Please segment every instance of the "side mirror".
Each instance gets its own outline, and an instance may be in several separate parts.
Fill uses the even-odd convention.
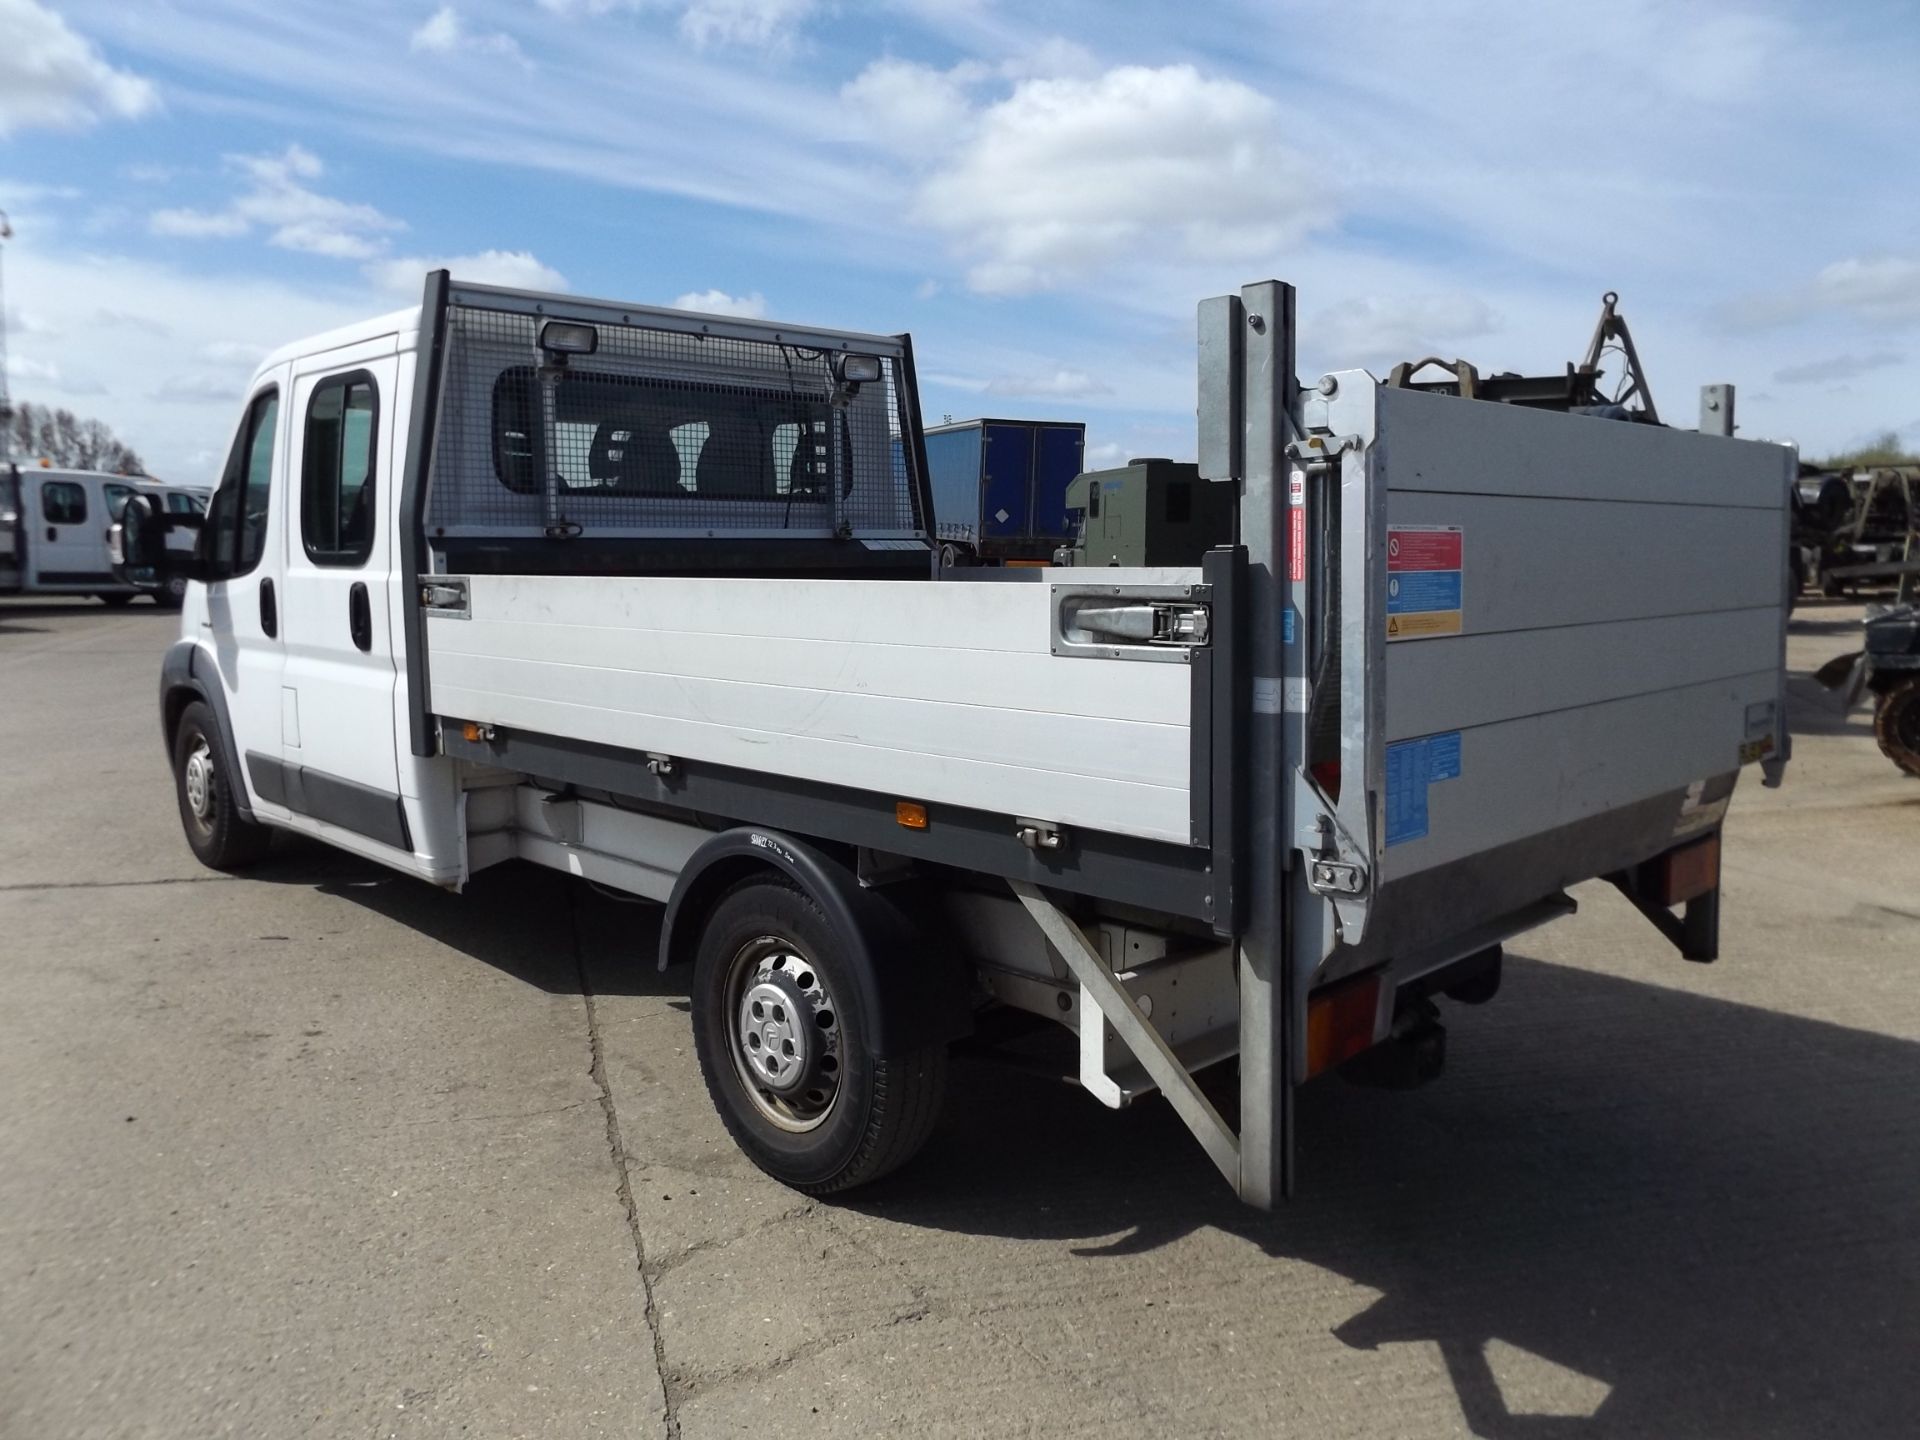
[[[185,578],[181,562],[188,557],[170,553],[166,541],[170,519],[149,496],[135,495],[127,500],[120,517],[108,530],[108,548],[115,580],[149,593],[165,590],[170,579]]]

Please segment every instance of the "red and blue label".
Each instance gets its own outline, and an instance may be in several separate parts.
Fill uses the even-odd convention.
[[[1387,640],[1398,641],[1459,634],[1462,630],[1464,557],[1463,530],[1458,526],[1390,526],[1388,532]]]

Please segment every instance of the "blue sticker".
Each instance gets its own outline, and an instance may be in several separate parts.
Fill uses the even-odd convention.
[[[1458,777],[1461,773],[1461,734],[1456,731],[1389,744],[1386,751],[1386,844],[1390,846],[1425,837],[1429,832],[1428,785]]]
[[[1386,750],[1386,843],[1389,847],[1428,835],[1427,791],[1430,777],[1428,746],[1426,740],[1412,740],[1389,745]]]
[[[1392,575],[1389,579],[1387,608],[1389,615],[1457,611],[1462,608],[1462,574],[1459,570],[1445,571],[1413,572]]]
[[[1295,642],[1295,612],[1291,605],[1283,607],[1283,644],[1290,646]]]

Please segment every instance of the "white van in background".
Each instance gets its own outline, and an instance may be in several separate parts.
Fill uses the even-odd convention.
[[[12,464],[0,469],[0,594],[47,594],[94,595],[112,607],[126,604],[142,592],[116,579],[108,546],[109,532],[133,494],[150,494],[177,518],[204,514],[205,497],[183,487],[174,487],[146,477],[132,477],[42,466]],[[177,609],[185,592],[184,581],[154,595],[157,604]],[[169,547],[191,550],[191,531],[169,537]]]

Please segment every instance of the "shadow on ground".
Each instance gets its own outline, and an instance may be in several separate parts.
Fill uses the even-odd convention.
[[[1235,1233],[1273,1257],[1310,1262],[1379,1292],[1380,1298],[1334,1333],[1354,1348],[1427,1341],[1441,1350],[1475,1435],[1523,1440],[1654,1435],[1779,1436],[1910,1434],[1920,1406],[1920,1114],[1920,1046],[1844,1028],[1514,958],[1501,999],[1480,1012],[1452,1009],[1455,1057],[1449,1075],[1419,1093],[1383,1093],[1322,1080],[1299,1094],[1300,1195],[1272,1216],[1240,1207],[1162,1102],[1111,1115],[1082,1094],[974,1064],[960,1067],[941,1129],[916,1165],[853,1207],[900,1223],[1045,1241],[1078,1241],[1088,1262],[1165,1245],[1202,1226]],[[1489,1342],[1503,1342],[1605,1383],[1608,1395],[1591,1417],[1511,1413],[1487,1358]]]
[[[644,901],[619,899],[572,876],[517,861],[504,862],[464,894],[453,893],[303,837],[277,834],[271,856],[245,873],[250,880],[307,887],[350,900],[549,994],[580,994],[590,979],[594,994],[685,997],[688,977],[684,970],[662,974],[656,966],[661,907]]]
[[[1580,1440],[1657,1435],[1787,1437],[1909,1435],[1920,1406],[1920,1112],[1920,1047],[1884,1036],[1513,957],[1500,1000],[1482,1010],[1451,1010],[1453,1061],[1445,1078],[1414,1094],[1367,1091],[1326,1079],[1299,1095],[1300,1196],[1272,1216],[1239,1206],[1162,1101],[1111,1114],[1075,1089],[970,1060],[957,1064],[946,1114],[927,1151],[909,1168],[847,1206],[892,1224],[1061,1244],[1088,1266],[1164,1246],[1205,1227],[1241,1236],[1271,1260],[1309,1262],[1379,1293],[1334,1334],[1359,1351],[1402,1342],[1437,1346],[1475,1434],[1503,1440]],[[590,974],[596,993],[685,996],[686,974],[653,969],[658,909],[619,903],[555,872],[509,864],[466,897],[449,894],[308,844],[288,845],[255,874],[262,880],[311,885],[352,900],[545,992],[576,993]],[[1509,1407],[1488,1352],[1509,1345],[1600,1382],[1607,1394],[1590,1416],[1522,1414]],[[1287,1305],[1286,1277],[1276,1264],[1271,1304]],[[1920,930],[1896,925],[1886,938],[1905,943]]]

